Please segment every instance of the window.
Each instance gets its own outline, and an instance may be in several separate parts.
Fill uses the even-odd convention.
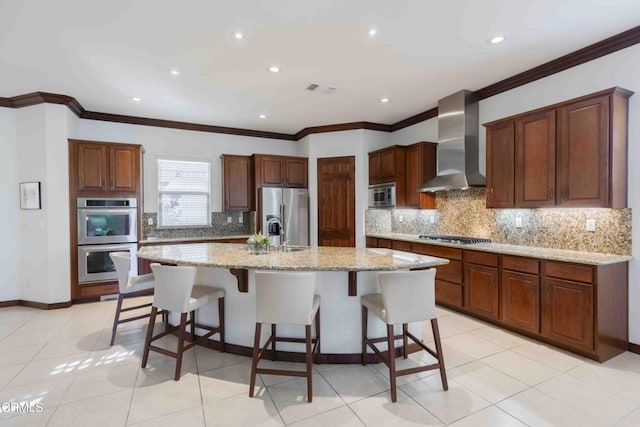
[[[202,161],[193,161],[157,159],[158,175],[158,227],[167,227],[209,226],[211,218],[209,203],[210,195],[210,163]]]

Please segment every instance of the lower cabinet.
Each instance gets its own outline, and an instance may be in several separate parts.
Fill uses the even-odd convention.
[[[464,269],[465,273],[464,278],[464,308],[469,311],[485,317],[498,320],[499,316],[499,292],[498,269],[494,267],[490,267],[472,264],[465,264]]]
[[[594,349],[594,302],[593,285],[550,278],[545,278],[543,297],[543,316],[542,331],[543,335],[561,343],[591,351]]]
[[[502,270],[501,275],[501,314],[500,318],[502,322],[516,328],[536,333],[540,333],[540,278],[536,275]]]

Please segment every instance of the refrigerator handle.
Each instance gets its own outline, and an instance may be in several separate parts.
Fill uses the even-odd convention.
[[[283,244],[286,240],[286,231],[284,226],[285,222],[285,216],[284,218],[285,212],[285,205],[281,203],[280,208],[280,220],[281,224],[280,231],[280,244]]]

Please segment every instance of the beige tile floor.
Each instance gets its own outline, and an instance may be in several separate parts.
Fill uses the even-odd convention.
[[[438,309],[450,389],[443,392],[438,374],[432,371],[402,378],[399,382],[398,403],[392,404],[389,399],[387,373],[385,365],[316,365],[314,376],[314,401],[310,404],[305,401],[305,381],[299,378],[264,376],[257,381],[255,398],[248,398],[250,364],[247,358],[198,347],[185,355],[182,380],[173,382],[174,360],[152,353],[148,368],[140,369],[140,357],[146,326],[144,320],[120,327],[116,346],[109,347],[110,324],[115,304],[111,301],[49,311],[15,307],[0,308],[0,406],[0,426],[243,426],[410,426],[414,425],[489,426],[640,426],[640,356],[627,352],[602,365],[505,331],[474,319],[443,309]],[[42,412],[24,414],[6,409],[11,402],[25,402],[42,405]],[[423,353],[416,353],[406,360],[398,359],[399,366],[411,366],[433,359]],[[429,328],[424,327],[424,341],[432,341]],[[175,337],[168,337],[164,345],[175,345]],[[265,362],[280,366],[295,365],[283,362]]]

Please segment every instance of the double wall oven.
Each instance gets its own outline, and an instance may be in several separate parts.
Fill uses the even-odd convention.
[[[131,265],[133,274],[137,274],[137,262],[136,257],[138,237],[137,222],[138,215],[137,202],[136,198],[77,198],[77,209],[78,261],[78,280],[79,284],[117,280],[117,276],[114,265],[109,256],[110,252],[118,252],[125,251],[130,252],[132,260]]]

